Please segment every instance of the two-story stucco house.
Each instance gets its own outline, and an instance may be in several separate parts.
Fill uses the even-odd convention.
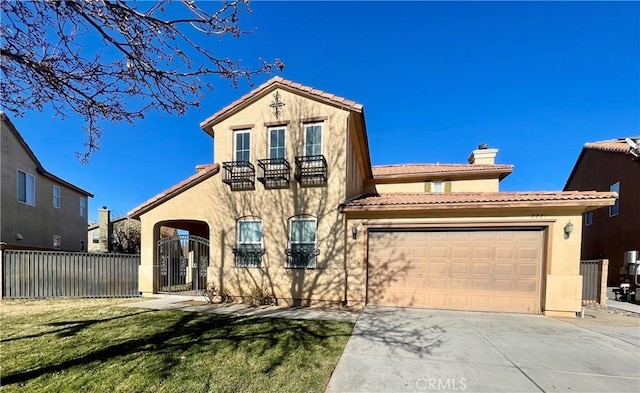
[[[1,180],[0,241],[19,247],[29,247],[73,251],[86,251],[86,238],[88,197],[93,197],[92,194],[56,176],[45,169],[6,114],[0,112],[1,136],[0,160],[1,168]]]
[[[569,316],[580,310],[582,282],[579,267],[582,213],[598,207],[614,204],[616,194],[608,192],[499,192],[499,182],[513,171],[512,166],[495,164],[497,150],[481,146],[470,155],[468,164],[416,164],[372,167],[370,158],[363,105],[277,76],[206,119],[200,127],[215,139],[214,156],[221,163],[199,166],[196,174],[134,209],[129,215],[142,221],[140,290],[149,293],[200,289],[207,283],[244,298],[256,287],[269,289],[281,304],[303,305],[328,304],[359,306],[366,304],[449,309],[518,312]],[[170,241],[159,238],[162,224],[188,231],[188,245],[180,255],[171,253]]]
[[[631,147],[623,138],[610,140],[586,143],[581,152],[564,188],[566,190],[591,190],[616,192],[619,196],[614,205],[608,207],[586,212],[584,216],[582,233],[583,237],[581,255],[583,259],[596,259],[605,258],[609,260],[608,271],[608,285],[618,285],[627,279],[628,267],[623,266],[625,252],[635,250],[640,252],[640,159],[632,154]],[[640,142],[640,137],[633,137],[629,140]]]

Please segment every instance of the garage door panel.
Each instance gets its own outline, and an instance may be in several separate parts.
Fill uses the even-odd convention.
[[[474,262],[473,264],[472,262],[472,268],[471,273],[474,275],[490,275],[491,273],[491,264],[487,262],[479,263],[478,262]]]
[[[520,312],[534,313],[539,311],[539,295],[542,253],[542,231],[501,230],[487,231],[474,231],[388,232],[371,232],[369,238],[369,284],[368,301],[373,304],[395,306],[422,307],[466,310]]]
[[[495,248],[494,259],[499,260],[513,260],[515,256],[515,250],[511,247],[504,246],[500,246]]]
[[[475,260],[490,260],[492,257],[492,248],[490,247],[474,247],[473,250],[472,258]]]
[[[446,247],[436,247],[438,246],[430,247],[428,248],[423,246],[430,259],[434,259],[439,258],[446,259],[449,257],[448,253],[449,249]]]

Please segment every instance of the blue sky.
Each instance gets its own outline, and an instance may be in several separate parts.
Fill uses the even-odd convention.
[[[373,165],[418,162],[465,163],[470,152],[481,142],[500,149],[496,162],[515,165],[514,173],[502,182],[503,191],[561,190],[585,142],[640,134],[640,3],[636,2],[512,2],[404,2],[253,2],[253,14],[242,16],[240,23],[245,29],[256,28],[255,34],[237,39],[213,40],[207,45],[220,49],[221,55],[239,58],[248,64],[256,64],[257,58],[272,59],[278,57],[287,65],[281,76],[364,104]],[[105,124],[100,151],[84,166],[76,159],[74,152],[82,149],[84,138],[80,118],[53,119],[51,111],[29,111],[22,119],[9,114],[46,169],[96,195],[89,203],[90,219],[96,219],[99,206],[106,205],[118,216],[194,173],[195,165],[212,162],[213,140],[199,128],[200,121],[252,89],[244,82],[235,91],[225,80],[211,79],[217,89],[202,100],[202,110],[192,109],[182,117],[151,113],[135,124]],[[274,75],[255,77],[256,86]]]

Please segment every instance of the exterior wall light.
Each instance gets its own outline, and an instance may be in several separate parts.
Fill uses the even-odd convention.
[[[358,232],[358,228],[356,224],[353,224],[352,229],[352,235],[353,239],[357,239]]]
[[[564,238],[567,239],[569,238],[573,230],[573,225],[570,220],[565,226],[564,229]]]

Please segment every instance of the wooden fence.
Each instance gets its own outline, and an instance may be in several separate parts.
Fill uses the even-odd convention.
[[[608,259],[600,259],[598,260],[583,260],[580,264],[580,273],[583,277],[582,298],[583,305],[595,303],[599,303],[602,307],[606,305],[606,296],[608,272]]]
[[[23,298],[33,299],[38,298],[59,298],[63,297],[74,298],[109,297],[140,297],[138,286],[138,267],[140,263],[140,255],[118,254],[106,254],[25,250],[12,250],[4,249],[1,253],[2,298],[12,299]]]

